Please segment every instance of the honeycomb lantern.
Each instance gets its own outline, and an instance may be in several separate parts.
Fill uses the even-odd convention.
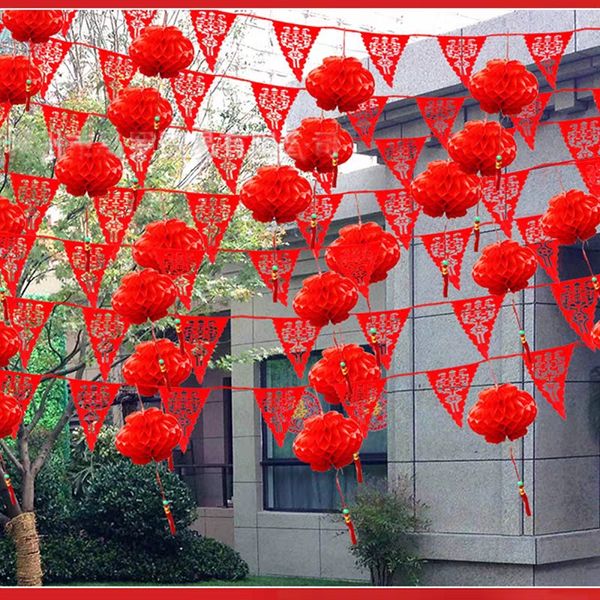
[[[513,441],[527,435],[527,429],[533,422],[537,414],[537,407],[533,397],[528,393],[511,384],[501,384],[501,385],[484,389],[479,393],[477,401],[469,412],[467,421],[470,428],[476,433],[484,437],[488,443],[498,444],[508,439]]]
[[[483,69],[472,76],[470,80],[469,90],[473,98],[478,101],[482,110],[488,113],[501,113],[505,115],[516,115],[529,105],[534,102],[538,94],[538,85],[537,78],[518,60],[495,59],[488,61]]]
[[[171,278],[152,269],[144,269],[138,272],[133,272],[124,276],[119,287],[112,296],[112,306],[115,311],[132,324],[141,324],[149,320],[156,321],[166,316],[169,309],[177,297],[177,290]]]
[[[516,159],[516,143],[512,134],[498,123],[493,121],[488,122],[482,121],[468,121],[462,129],[450,137],[448,141],[448,152],[451,158],[460,165],[466,173],[479,173],[484,176],[498,175],[501,169],[510,165]]]
[[[320,393],[329,404],[339,404],[348,396],[352,388],[365,383],[377,380],[382,376],[374,355],[364,350],[356,344],[347,344],[323,349],[322,358],[313,365],[309,372],[309,382],[316,392]]]
[[[26,225],[26,220],[25,215],[20,206],[12,202],[8,199],[4,197],[0,197],[0,238],[4,235],[19,235],[24,232]]]
[[[597,228],[600,223],[600,199],[576,189],[571,189],[557,195],[550,199],[548,206],[540,221],[542,231],[548,236],[556,240],[561,244],[573,244],[578,241],[584,241],[594,236]]]
[[[4,10],[2,16],[2,21],[4,25],[11,33],[13,39],[20,42],[43,43],[47,42],[50,38],[61,30],[64,22],[63,12],[60,10]]]
[[[91,197],[105,195],[111,187],[115,186],[121,179],[123,169],[121,160],[102,143],[98,142],[87,143],[83,142],[75,142],[68,145],[61,157],[56,163],[55,174],[60,183],[64,184],[68,193],[74,196],[82,196],[86,194]]]
[[[480,180],[478,176],[472,173],[466,173],[458,163],[450,161],[433,161],[427,165],[426,170],[417,176],[411,183],[411,194],[414,199],[422,208],[424,213],[431,217],[439,217],[456,218],[465,216],[469,208],[474,206],[479,202],[480,188]]]
[[[21,347],[21,341],[18,332],[12,327],[0,320],[0,368],[3,368],[7,366],[12,358],[17,354]]]
[[[511,240],[504,240],[489,245],[485,247],[472,269],[472,276],[475,283],[482,287],[487,288],[489,293],[493,295],[503,295],[509,292],[517,292],[527,287],[530,279],[535,273],[537,266],[537,262],[534,252],[529,248]]]
[[[151,133],[158,135],[164,131],[171,123],[173,116],[173,111],[170,103],[161,95],[157,89],[150,87],[132,87],[123,89],[108,107],[107,112],[108,118],[122,136],[128,138]]]
[[[12,396],[4,393],[0,393],[0,439],[13,435],[18,428],[23,418],[23,411],[19,402]]]
[[[250,210],[254,219],[260,222],[268,223],[274,220],[278,223],[286,223],[294,221],[298,215],[308,207],[312,199],[312,190],[309,181],[300,175],[297,170],[290,166],[265,166],[259,168],[256,174],[243,185],[240,191],[240,202]]]
[[[188,378],[192,369],[191,357],[186,353],[182,352],[180,347],[167,339],[159,339],[140,343],[136,346],[133,354],[124,362],[122,370],[125,382],[129,385],[136,386],[140,394],[144,396],[152,396],[157,392],[159,387],[177,386]]]
[[[182,435],[182,430],[175,417],[156,408],[150,408],[132,413],[126,417],[125,424],[119,431],[115,439],[115,445],[118,452],[131,460],[133,464],[142,465],[147,464],[153,461],[160,462],[168,459],[179,442]]]
[[[32,96],[33,98],[40,90],[42,83],[42,78],[41,73],[37,66],[32,63],[29,58],[20,55],[12,56],[0,56],[0,103],[8,103],[12,105],[19,105],[24,104],[28,110]]]
[[[296,314],[316,327],[323,327],[329,323],[336,324],[346,320],[349,316],[350,311],[354,308],[358,300],[358,292],[352,280],[333,272],[326,272],[321,274],[317,274],[305,279],[293,302],[293,307]]]
[[[191,41],[185,37],[180,29],[174,26],[147,26],[129,47],[129,55],[142,74],[150,77],[159,76],[163,78],[171,78],[176,76],[190,65],[194,57],[194,49]]]
[[[308,73],[306,80],[306,91],[315,98],[318,107],[324,110],[333,110],[337,109],[342,112],[349,112],[357,110],[361,104],[367,101],[373,96],[375,85],[373,76],[362,64],[358,59],[351,57],[332,56],[324,59],[321,65]]]

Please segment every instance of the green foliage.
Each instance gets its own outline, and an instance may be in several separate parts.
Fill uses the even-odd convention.
[[[416,556],[414,533],[426,526],[426,521],[422,518],[421,513],[424,507],[414,500],[406,482],[400,481],[395,488],[389,490],[381,485],[368,484],[361,487],[358,491],[354,502],[349,508],[356,531],[358,540],[357,545],[350,547],[358,565],[370,571],[372,585],[383,586],[397,583],[416,586],[423,561]]]
[[[155,584],[180,584],[215,579],[234,581],[245,578],[248,574],[248,566],[234,550],[215,540],[202,537],[191,531],[181,531],[176,537],[153,547],[131,546],[117,539],[95,539],[83,533],[74,533],[43,536],[41,542],[43,571],[45,584],[121,582],[151,582]],[[14,585],[15,559],[12,541],[6,538],[0,538],[0,585]]]

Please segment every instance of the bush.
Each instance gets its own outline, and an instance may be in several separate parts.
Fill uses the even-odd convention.
[[[359,566],[370,570],[372,585],[385,586],[400,583],[406,585],[417,585],[423,561],[415,555],[415,546],[414,533],[425,526],[426,522],[421,516],[422,505],[415,501],[406,482],[399,482],[396,488],[388,490],[380,485],[369,484],[360,487],[353,504],[349,508],[359,542],[350,548]]]
[[[248,566],[234,550],[215,540],[202,537],[191,531],[181,531],[176,537],[159,544],[155,544],[153,548],[132,546],[115,539],[94,539],[84,534],[53,535],[42,538],[42,558],[45,584],[123,582],[151,582],[157,584],[181,584],[213,579],[236,580],[245,578],[248,574]],[[11,541],[0,537],[0,585],[15,585],[14,549]]]

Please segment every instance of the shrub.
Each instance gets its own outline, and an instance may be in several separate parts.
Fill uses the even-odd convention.
[[[356,495],[354,503],[349,507],[359,542],[350,548],[358,565],[371,571],[371,584],[381,586],[391,585],[397,581],[405,585],[417,585],[423,561],[416,556],[414,533],[426,525],[425,520],[421,517],[422,505],[415,501],[410,492],[407,482],[399,482],[395,488],[389,490],[381,485],[370,484],[361,486]]]
[[[84,534],[53,535],[42,538],[42,557],[44,572],[45,584],[123,582],[150,582],[158,584],[180,584],[212,579],[231,580],[244,579],[248,574],[248,566],[233,549],[215,540],[202,537],[191,531],[182,531],[174,538],[155,544],[153,548],[132,546],[115,539],[94,539]],[[0,538],[0,585],[14,585],[14,551],[11,540]]]

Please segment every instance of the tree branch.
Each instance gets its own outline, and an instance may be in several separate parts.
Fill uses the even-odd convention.
[[[40,400],[39,406],[36,410],[34,415],[29,425],[25,426],[27,432],[31,432],[36,426],[44,414],[47,403],[48,396],[56,381],[56,379],[54,378],[50,380],[45,389]]]
[[[11,463],[12,463],[23,473],[23,465],[9,447],[4,440],[0,440],[0,447],[2,448],[2,452],[7,456]]]

